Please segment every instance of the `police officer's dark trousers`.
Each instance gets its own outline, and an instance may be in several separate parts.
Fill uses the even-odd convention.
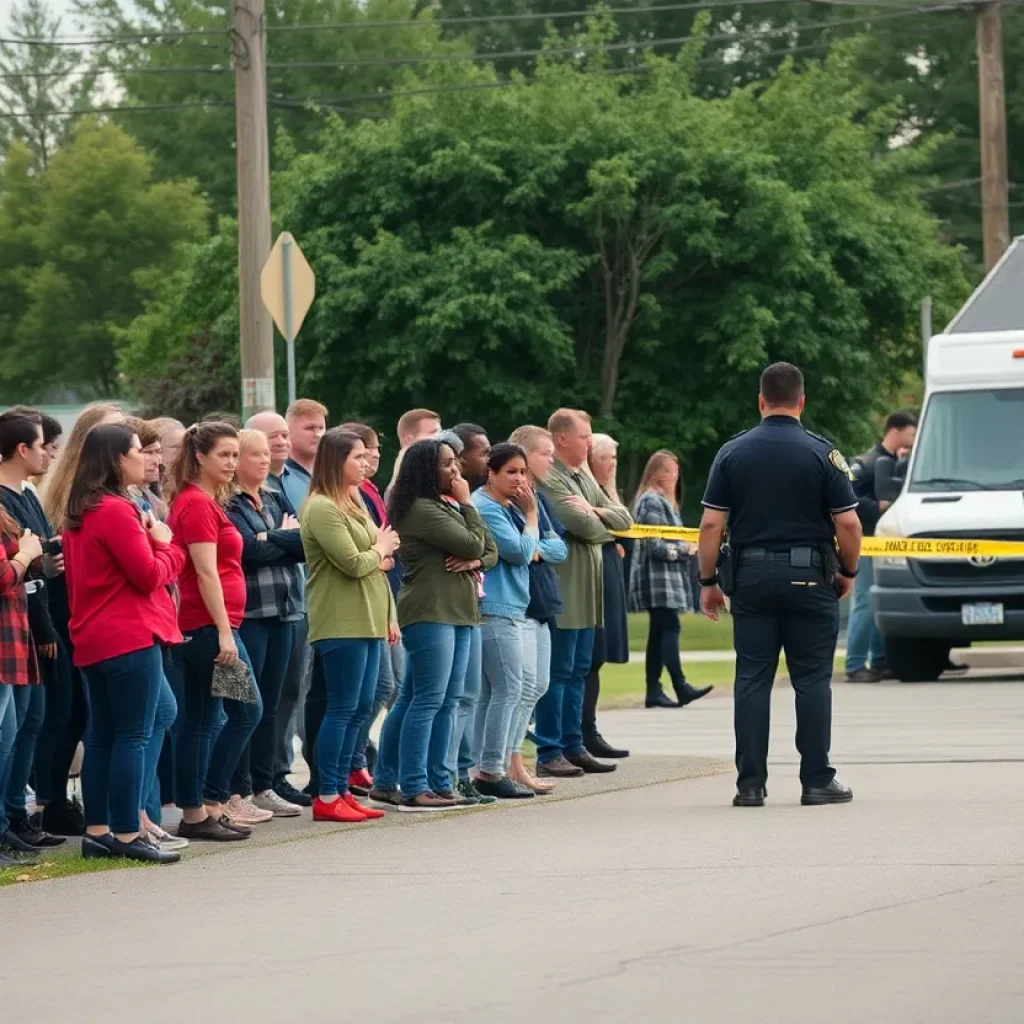
[[[819,553],[815,550],[811,566],[793,567],[791,553],[755,549],[739,552],[731,604],[734,626],[734,643],[737,656],[734,719],[739,790],[766,786],[771,694],[781,651],[785,651],[787,666],[795,696],[797,725],[796,745],[801,757],[800,779],[804,787],[826,787],[836,774],[829,764],[831,721],[831,680],[839,623],[838,599],[833,586],[828,583]]]

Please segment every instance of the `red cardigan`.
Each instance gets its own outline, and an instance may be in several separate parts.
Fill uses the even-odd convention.
[[[140,511],[130,499],[109,495],[102,498],[98,506],[84,516],[80,529],[64,532],[63,543],[70,610],[70,629],[76,667],[84,667],[158,644],[182,643],[175,607],[167,587],[174,582],[184,566],[185,552],[175,545],[155,542],[142,525]]]

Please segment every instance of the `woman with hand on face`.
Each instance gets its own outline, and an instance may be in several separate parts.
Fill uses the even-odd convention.
[[[390,497],[389,520],[402,537],[403,584],[398,600],[398,617],[407,654],[407,669],[397,700],[384,722],[371,800],[410,811],[428,811],[475,804],[474,800],[454,794],[452,779],[446,768],[455,708],[462,690],[469,655],[470,629],[480,623],[478,573],[495,565],[498,552],[476,509],[471,505],[469,486],[459,473],[457,457],[450,446],[434,439],[417,442],[406,451]]]
[[[174,540],[188,555],[180,580],[179,623],[186,640],[182,649],[183,699],[175,756],[175,801],[183,812],[178,835],[191,840],[234,841],[250,837],[249,823],[266,820],[264,812],[249,812],[242,804],[228,809],[233,773],[263,713],[257,689],[255,704],[213,695],[215,665],[252,667],[238,630],[244,618],[247,593],[242,563],[243,539],[224,511],[239,460],[238,430],[229,423],[213,421],[192,425],[185,432],[179,454],[170,471],[171,508],[168,523],[174,533]]]
[[[236,477],[236,492],[228,504],[226,513],[243,538],[242,564],[247,590],[245,617],[238,629],[249,655],[263,703],[263,715],[235,770],[229,808],[251,803],[245,810],[281,817],[299,816],[301,808],[282,799],[273,790],[277,713],[292,648],[294,625],[305,613],[299,565],[305,560],[298,520],[286,510],[284,496],[266,486],[271,464],[270,447],[266,435],[258,430],[244,430],[239,435],[240,453]]]
[[[313,804],[314,821],[359,822],[382,817],[385,812],[362,805],[348,789],[356,741],[372,710],[384,640],[394,645],[399,636],[392,595],[383,567],[399,547],[398,535],[391,527],[377,528],[365,508],[358,490],[367,473],[366,446],[357,435],[337,428],[326,432],[319,443],[312,470],[310,492],[301,512],[301,532],[308,563],[307,593],[310,639],[321,662],[327,698],[326,710],[315,744],[318,795]]]
[[[522,696],[525,618],[530,597],[529,568],[537,553],[540,536],[537,500],[529,480],[525,451],[506,442],[490,448],[486,484],[472,495],[472,502],[496,542],[499,559],[484,576],[484,597],[481,601],[483,686],[476,710],[472,755],[479,772],[474,781],[478,793],[503,799],[533,797],[535,790],[506,776],[506,759],[512,722]]]
[[[646,537],[638,542],[630,584],[629,602],[631,611],[647,611],[650,620],[646,654],[646,708],[683,706],[707,694],[713,687],[695,688],[687,682],[680,661],[680,627],[679,612],[693,607],[687,562],[695,547],[685,542]],[[638,524],[661,526],[683,526],[679,511],[678,490],[680,477],[678,457],[670,451],[658,451],[648,460],[638,488],[634,516]],[[665,694],[660,680],[663,668],[667,671],[678,701],[675,705]]]
[[[147,779],[147,755],[161,694],[165,687],[162,647],[182,642],[169,589],[185,564],[184,551],[171,544],[171,531],[150,514],[143,517],[127,490],[144,485],[146,463],[137,434],[127,425],[111,424],[93,428],[86,437],[68,501],[64,539],[64,549],[75,664],[84,674],[89,711],[82,776],[86,830],[81,850],[85,858],[115,857],[158,863],[174,863],[181,855],[149,843],[139,829]]]

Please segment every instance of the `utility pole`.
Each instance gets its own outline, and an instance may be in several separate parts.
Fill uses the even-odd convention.
[[[979,72],[979,95],[982,186],[983,251],[985,269],[990,272],[1008,247],[1010,240],[1009,222],[1007,141],[1001,9],[999,0],[981,4],[977,9],[976,24],[976,41]]]
[[[259,411],[275,409],[275,376],[272,320],[261,299],[261,272],[271,249],[268,126],[267,122],[264,0],[233,0],[234,12],[231,36],[234,49],[239,250],[240,335],[243,420]]]

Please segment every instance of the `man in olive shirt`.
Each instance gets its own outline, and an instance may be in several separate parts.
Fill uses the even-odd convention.
[[[540,486],[565,531],[568,558],[556,567],[564,609],[551,628],[551,677],[549,690],[538,703],[534,722],[538,746],[538,775],[566,778],[584,773],[615,771],[615,767],[598,761],[585,751],[582,732],[582,714],[586,676],[591,666],[595,629],[603,622],[601,545],[613,539],[609,531],[629,529],[634,523],[628,510],[606,497],[586,467],[592,436],[590,415],[579,410],[560,409],[552,415],[547,426],[554,439],[556,461],[548,479]]]

